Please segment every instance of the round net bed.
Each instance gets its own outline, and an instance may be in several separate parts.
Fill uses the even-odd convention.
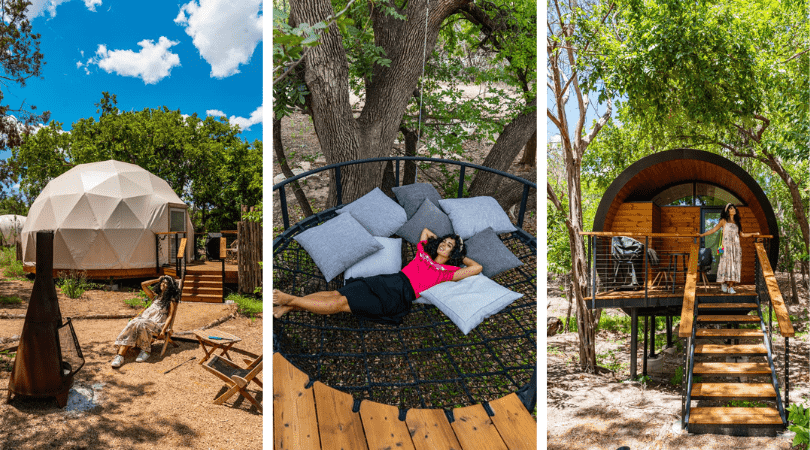
[[[273,288],[298,296],[343,287],[344,281],[342,274],[328,282],[305,250],[295,241],[294,237],[335,217],[337,207],[320,212],[289,227],[285,186],[295,180],[326,170],[339,171],[341,166],[392,160],[397,168],[396,185],[399,185],[399,162],[405,160],[459,166],[460,193],[463,188],[465,168],[488,171],[523,183],[524,187],[516,231],[499,235],[501,240],[523,264],[493,277],[493,282],[524,295],[465,334],[435,306],[415,303],[401,325],[382,325],[345,313],[323,316],[304,311],[291,311],[273,322],[273,348],[310,377],[310,383],[318,381],[362,399],[409,408],[450,408],[488,402],[517,391],[527,409],[532,410],[536,399],[536,334],[537,330],[536,239],[521,228],[530,188],[536,190],[535,184],[509,174],[473,164],[440,159],[412,157],[392,157],[347,162],[323,167],[286,180],[273,187],[274,201],[281,206],[286,228],[273,242]],[[403,239],[402,260],[404,265],[415,257],[416,247]]]

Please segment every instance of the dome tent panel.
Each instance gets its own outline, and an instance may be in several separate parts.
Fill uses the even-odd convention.
[[[169,204],[187,208],[166,182],[136,165],[114,161],[105,161],[96,163],[78,165],[51,181],[35,201],[30,210],[32,216],[23,230],[24,262],[29,271],[35,266],[35,249],[33,239],[27,238],[40,229],[56,230],[55,242],[54,269],[72,269],[94,271],[113,269],[140,273],[156,267],[156,233],[169,232]],[[194,230],[187,216],[186,231],[189,237]],[[187,259],[193,257],[193,246],[187,245]],[[167,263],[165,256],[160,263]]]
[[[26,221],[26,217],[18,215],[2,215],[0,218],[0,231],[2,234],[3,244],[8,245],[13,245],[21,241],[21,235],[22,229]]]

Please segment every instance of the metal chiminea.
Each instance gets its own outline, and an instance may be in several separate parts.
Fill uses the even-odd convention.
[[[53,251],[54,231],[38,231],[36,237],[36,276],[13,368],[9,382],[8,398],[10,402],[12,394],[33,397],[55,397],[60,408],[66,406],[68,394],[73,382],[73,377],[84,364],[84,358],[71,322],[69,318],[63,323],[53,279]]]

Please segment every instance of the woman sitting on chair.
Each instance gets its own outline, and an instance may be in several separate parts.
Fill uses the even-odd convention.
[[[180,299],[181,292],[175,279],[165,275],[157,279],[142,282],[142,289],[152,302],[150,306],[129,322],[119,335],[114,344],[119,347],[118,353],[112,361],[112,367],[117,368],[123,365],[124,357],[129,349],[137,346],[141,351],[135,362],[142,362],[148,359],[150,355],[152,339],[154,335],[158,339],[164,339],[169,323],[169,319],[174,314]],[[158,283],[153,292],[150,286]]]
[[[419,297],[421,292],[445,281],[457,281],[481,273],[483,267],[466,256],[466,248],[462,239],[454,234],[439,238],[425,227],[421,235],[415,258],[398,273],[346,280],[348,284],[337,290],[312,293],[303,297],[298,297],[275,290],[273,291],[274,317],[279,318],[291,310],[302,309],[318,314],[334,314],[340,312],[348,312],[375,322],[400,324],[404,316],[410,311],[412,302]],[[461,263],[467,267],[460,268]]]

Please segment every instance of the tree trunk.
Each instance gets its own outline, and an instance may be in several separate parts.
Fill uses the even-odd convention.
[[[801,191],[799,186],[782,165],[780,160],[775,156],[763,151],[765,158],[759,159],[777,173],[787,186],[790,193],[793,209],[802,234],[805,251],[810,253],[810,224],[804,208],[804,204],[801,197]]]
[[[507,172],[516,158],[531,136],[537,133],[537,121],[536,98],[528,105],[529,111],[519,114],[513,121],[506,125],[482,164],[484,166]],[[499,175],[484,171],[478,171],[468,190],[470,197],[486,195],[494,196],[505,178]]]
[[[389,67],[376,64],[365,88],[366,101],[358,119],[354,118],[349,101],[348,62],[337,25],[333,24],[321,35],[320,44],[310,49],[304,61],[304,79],[310,93],[313,122],[327,164],[389,155],[409,101],[422,73],[423,52],[430,55],[436,43],[440,26],[446,17],[454,13],[464,0],[435,0],[431,2],[426,28],[427,0],[415,0],[407,3],[406,9],[399,11],[408,18],[403,20],[388,15],[380,8],[372,8],[371,15],[376,45],[384,49],[387,58],[391,60]],[[381,185],[383,164],[363,164],[343,167],[341,171],[342,201],[346,204]],[[291,23],[295,25],[306,22],[311,24],[323,21],[334,12],[330,0],[300,0],[291,3]],[[331,181],[328,202],[330,206],[336,203],[337,195],[335,181]],[[424,47],[427,30],[426,50]]]
[[[399,130],[403,133],[405,140],[405,156],[416,156],[417,152],[418,135],[414,131],[401,126]],[[413,184],[416,178],[417,166],[414,161],[406,161],[404,165],[404,170],[402,173],[401,185]]]
[[[571,315],[573,303],[573,293],[571,283],[571,274],[569,273],[564,277],[565,291],[565,296],[568,302],[568,308],[566,318],[566,332],[571,332],[570,327]]]
[[[520,161],[519,165],[527,170],[535,167],[537,159],[537,133],[536,130],[525,146],[523,156]]]
[[[791,302],[797,304],[799,303],[799,299],[798,295],[796,282],[794,273],[795,271],[795,263],[791,263],[789,270],[789,278],[791,291],[791,295],[792,299]]]
[[[273,118],[273,145],[277,161],[285,177],[290,178],[295,176],[287,163],[286,157],[283,149],[281,127],[281,119]],[[294,194],[304,217],[310,217],[313,213],[309,201],[299,184],[297,180],[291,183]]]

